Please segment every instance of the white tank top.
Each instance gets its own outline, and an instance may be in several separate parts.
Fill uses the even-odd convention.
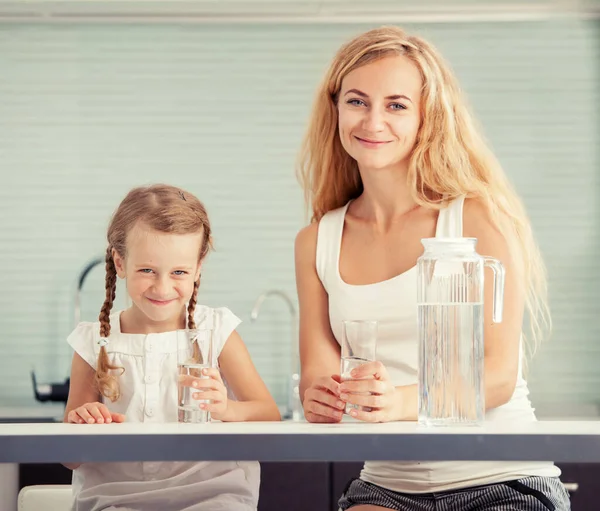
[[[346,319],[378,320],[379,324],[378,333],[377,357],[385,366],[394,385],[399,386],[416,384],[418,367],[417,290],[417,273],[416,266],[397,276],[378,283],[363,285],[350,285],[342,280],[339,270],[339,259],[342,236],[348,203],[344,207],[328,212],[319,222],[316,255],[316,267],[318,275],[328,295],[330,324],[335,337],[340,343],[342,321]],[[427,493],[500,482],[530,476],[560,476],[560,469],[550,462],[394,462],[366,461],[360,479],[394,491],[408,493]],[[486,413],[485,421],[536,421],[528,395],[527,382],[522,378],[521,362],[514,395],[509,402]],[[440,211],[436,229],[436,237],[462,237],[464,198],[459,198]]]

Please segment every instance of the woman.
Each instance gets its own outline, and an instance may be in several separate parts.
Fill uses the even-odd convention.
[[[417,350],[416,261],[423,251],[420,239],[438,236],[477,237],[479,253],[502,260],[506,273],[503,323],[491,324],[492,278],[486,278],[484,311],[486,420],[535,421],[522,371],[523,338],[521,332],[525,308],[531,317],[533,349],[547,320],[545,269],[523,206],[472,121],[452,72],[431,44],[394,27],[384,27],[361,34],[339,49],[319,90],[304,146],[300,175],[312,213],[312,223],[298,234],[296,242],[296,274],[300,308],[301,392],[306,419],[311,422],[340,422],[346,402],[366,407],[350,412],[358,420],[374,422],[417,419]],[[359,478],[350,482],[339,503],[341,510],[501,510],[570,510],[568,495],[558,478],[561,471],[550,462],[366,462]],[[354,376],[364,380],[339,383],[341,324],[346,318],[379,320],[378,361],[363,365]]]

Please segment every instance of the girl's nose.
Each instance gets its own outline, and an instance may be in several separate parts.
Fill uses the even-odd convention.
[[[160,297],[164,296],[168,293],[169,287],[168,277],[159,277],[155,282],[153,288],[154,286],[155,293]]]

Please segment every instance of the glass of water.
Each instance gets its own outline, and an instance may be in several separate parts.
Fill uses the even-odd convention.
[[[216,364],[213,333],[212,328],[184,329],[178,332],[178,422],[189,423],[204,423],[210,421],[210,413],[200,408],[200,404],[208,404],[210,400],[195,399],[193,395],[203,390],[187,386],[181,381],[182,377],[190,376],[197,378],[207,379],[210,377],[202,374],[203,369],[214,368]]]
[[[368,362],[376,361],[376,351],[378,322],[373,320],[347,320],[343,322],[341,352],[341,381],[355,380],[350,374],[352,370]],[[353,409],[357,409],[361,406],[350,404],[346,404],[345,412],[348,413]],[[365,411],[370,411],[370,408],[364,407]]]

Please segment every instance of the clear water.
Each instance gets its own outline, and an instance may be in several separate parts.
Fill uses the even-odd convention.
[[[341,371],[340,375],[342,381],[352,381],[357,379],[351,377],[350,374],[352,370],[359,366],[369,362],[369,360],[357,357],[342,357],[341,362]],[[346,404],[345,413],[349,414],[352,409],[361,409],[361,408],[365,411],[369,411],[372,410],[368,407],[360,407],[360,405]]]
[[[483,420],[484,410],[483,366],[484,355],[483,348],[483,303],[440,303],[438,304],[419,304],[418,309],[419,333],[419,404],[418,417],[419,423],[429,425],[476,424]]]
[[[178,384],[178,421],[186,423],[200,423],[209,422],[210,419],[208,411],[200,409],[199,406],[202,403],[209,403],[208,400],[193,399],[192,394],[203,391]],[[179,364],[179,375],[192,376],[207,379],[207,376],[202,375],[202,369],[209,368],[209,364]]]

